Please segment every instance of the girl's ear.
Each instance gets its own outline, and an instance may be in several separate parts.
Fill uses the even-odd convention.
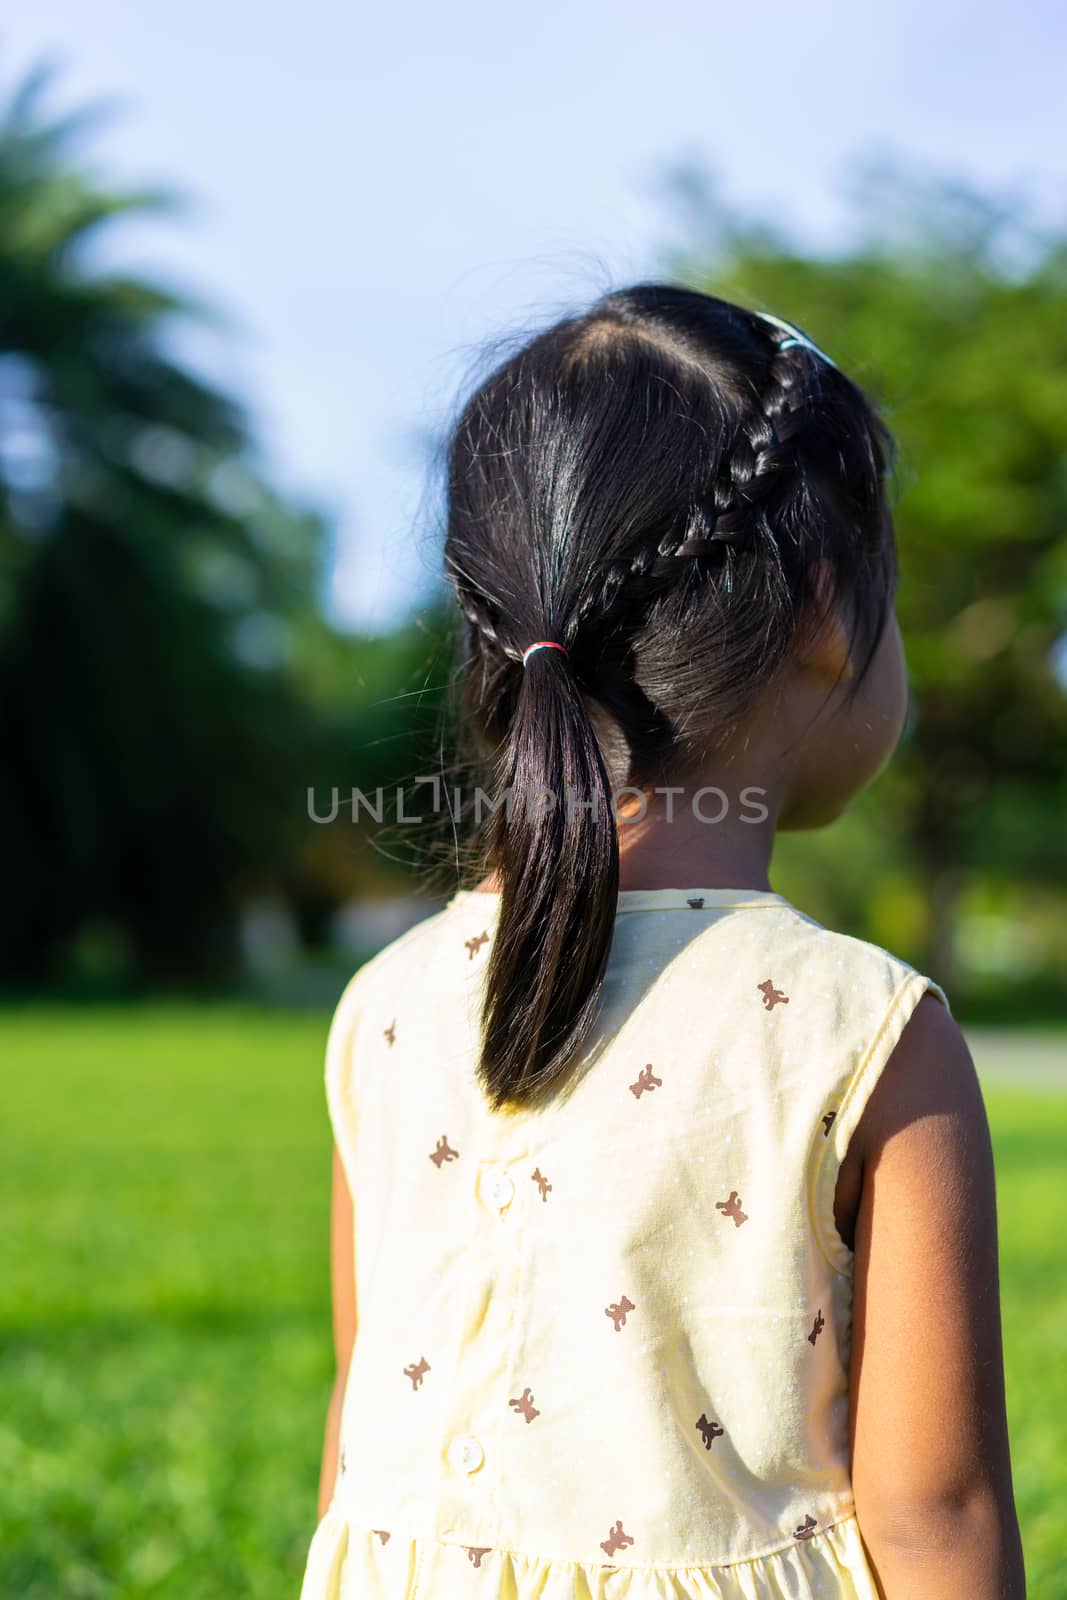
[[[824,560],[819,560],[814,585],[815,597],[798,627],[795,660],[799,667],[833,684],[850,681],[854,676],[849,637],[834,595],[830,564]]]

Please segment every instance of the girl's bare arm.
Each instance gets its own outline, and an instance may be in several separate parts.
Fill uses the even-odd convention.
[[[850,1433],[853,1490],[860,1530],[884,1600],[1024,1600],[1023,1556],[1013,1494],[1006,1414],[1000,1311],[994,1163],[984,1101],[968,1048],[954,1020],[933,996],[922,998],[881,1076],[854,1134],[864,1166],[855,1234],[853,1339],[851,1360]]]
[[[335,1142],[333,1150],[330,1236],[331,1250],[331,1283],[333,1328],[336,1364],[336,1375],[327,1412],[323,1456],[319,1485],[318,1512],[320,1521],[328,1506],[336,1478],[341,1407],[356,1331],[356,1311],[354,1265],[354,1223],[353,1204],[343,1165]]]

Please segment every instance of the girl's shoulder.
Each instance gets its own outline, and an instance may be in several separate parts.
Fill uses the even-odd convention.
[[[752,896],[735,910],[699,909],[694,923],[651,919],[647,938],[634,947],[633,961],[662,957],[665,964],[663,998],[714,999],[717,1009],[728,1003],[737,1014],[748,1015],[753,995],[780,1020],[788,1016],[787,1032],[796,1039],[803,1031],[845,1059],[868,1047],[883,1051],[889,1033],[902,1027],[920,997],[928,992],[949,1012],[948,997],[938,981],[889,948],[826,925],[781,896]]]
[[[431,981],[439,956],[442,939],[453,924],[453,900],[422,917],[362,962],[348,981],[337,1006],[335,1015],[350,1017],[367,993],[393,984],[405,985],[418,972],[420,984]]]
[[[366,1016],[379,1017],[402,1006],[410,1013],[413,1005],[423,1015],[431,1015],[445,1003],[466,1005],[468,994],[480,976],[496,912],[495,897],[481,895],[457,896],[426,914],[367,958],[350,977],[334,1009],[327,1042],[327,1077],[337,1077],[339,1061],[351,1051]]]
[[[788,902],[783,901],[775,918],[768,919],[767,942],[781,950],[783,958],[796,970],[821,982],[826,993],[845,990],[855,998],[865,989],[893,996],[899,992],[915,990],[918,995],[929,993],[949,1015],[952,1011],[947,994],[937,980],[894,951],[873,941],[832,928]]]

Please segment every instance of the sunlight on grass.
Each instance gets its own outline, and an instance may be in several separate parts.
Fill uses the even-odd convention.
[[[12,1011],[0,1014],[0,1052],[6,1068],[5,1162],[0,1167],[0,1317],[0,1593],[24,1600],[234,1600],[295,1600],[314,1523],[322,1432],[332,1373],[328,1246],[330,1137],[321,1082],[327,1017],[231,1007],[152,1008]],[[1013,1463],[1033,1600],[1067,1598],[1067,1443],[1067,1360],[1067,1245],[1061,1172],[1067,1129],[1067,1097],[1004,1091],[985,1091],[997,1158],[1003,1309]]]

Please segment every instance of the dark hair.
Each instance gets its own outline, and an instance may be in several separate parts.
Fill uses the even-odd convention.
[[[501,905],[486,976],[479,1077],[493,1106],[531,1103],[561,1079],[595,1020],[617,909],[620,855],[612,795],[622,784],[649,785],[695,770],[785,664],[798,627],[831,598],[845,605],[864,656],[853,686],[862,678],[884,627],[896,572],[885,479],[895,456],[891,436],[863,391],[828,361],[752,311],[679,284],[644,283],[610,292],[537,334],[478,385],[448,435],[445,564],[465,619],[457,681],[460,714],[494,765],[497,794],[546,792],[588,803],[501,806],[487,818],[482,861],[502,880]],[[541,650],[522,668],[522,649],[539,638],[556,640],[570,651]]]

